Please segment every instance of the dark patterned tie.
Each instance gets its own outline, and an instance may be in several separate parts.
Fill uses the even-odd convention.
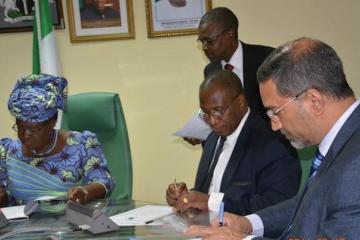
[[[226,141],[226,137],[220,137],[220,141],[217,147],[208,171],[205,181],[201,189],[202,192],[207,193],[209,190],[210,184],[213,176],[214,170],[216,166],[220,155],[223,149],[224,143]]]
[[[224,69],[225,69],[229,71],[233,71],[234,67],[234,66],[228,63],[226,65],[225,63]]]

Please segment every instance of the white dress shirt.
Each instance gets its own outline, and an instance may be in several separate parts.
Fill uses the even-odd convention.
[[[223,60],[221,61],[222,69],[224,69],[224,67],[227,63],[232,65],[235,68],[231,71],[233,72],[240,78],[242,85],[243,86],[244,86],[243,73],[243,50],[241,42],[239,41],[238,47],[230,59],[229,62],[227,62]]]
[[[242,120],[240,121],[239,125],[235,131],[231,135],[227,136],[226,140],[224,144],[223,149],[220,155],[217,163],[215,167],[213,177],[210,184],[209,191],[210,196],[208,203],[209,210],[218,212],[220,208],[220,205],[222,201],[224,194],[220,192],[221,183],[222,181],[223,175],[227,166],[238,138],[245,123],[250,113],[249,107]],[[219,139],[217,144],[219,144]]]
[[[319,145],[319,149],[320,153],[325,157],[329,149],[335,138],[345,122],[360,103],[360,99],[359,99],[353,103],[342,115],[335,123],[330,130],[326,135]],[[252,239],[256,236],[263,236],[264,230],[263,222],[259,216],[255,214],[251,214],[244,217],[248,218],[252,225],[253,233],[252,232],[253,235],[248,236],[243,240],[248,240]]]

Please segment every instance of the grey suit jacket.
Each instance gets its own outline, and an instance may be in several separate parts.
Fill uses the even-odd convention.
[[[257,212],[264,224],[264,237],[278,237],[283,232],[280,239],[317,239],[321,237],[325,239],[344,239],[348,240],[360,238],[360,106],[358,106],[345,123],[337,135],[328,152],[325,157],[324,161],[309,187],[295,197],[272,207]]]

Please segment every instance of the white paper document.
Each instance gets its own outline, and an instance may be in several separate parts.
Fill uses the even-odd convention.
[[[148,225],[156,225],[156,222],[153,222],[156,220],[172,213],[172,208],[168,206],[147,205],[142,207],[138,208],[122,213],[109,217],[114,222],[119,226],[127,226]]]
[[[25,205],[19,205],[21,206],[16,206],[1,208],[1,210],[5,216],[8,220],[19,219],[28,219],[29,217],[24,213]]]
[[[197,115],[199,114],[195,114],[186,124],[177,131],[176,131],[174,135],[182,137],[187,137],[194,138],[202,140],[206,140],[207,137],[211,132],[212,131],[210,127],[202,118]]]
[[[42,196],[38,198],[37,198],[33,201],[60,201],[67,200],[67,193],[66,195],[58,196],[52,196],[48,195]]]

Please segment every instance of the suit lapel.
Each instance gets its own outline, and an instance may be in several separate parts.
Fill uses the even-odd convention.
[[[249,83],[254,76],[253,75],[253,74],[255,70],[253,69],[254,67],[248,57],[250,55],[248,45],[242,42],[241,41],[243,53],[243,80],[245,92],[248,87]]]
[[[243,161],[243,157],[245,153],[245,151],[248,145],[248,140],[251,129],[254,122],[254,119],[251,118],[255,117],[251,111],[250,114],[243,127],[238,137],[234,148],[224,173],[223,176],[220,189],[220,192],[224,192],[231,183],[234,175],[238,169],[238,165]]]
[[[354,132],[354,129],[356,129],[360,127],[360,105],[358,105],[356,109],[354,111],[349,117],[344,124],[338,133],[330,147],[329,151],[328,152],[325,157],[324,164],[324,165],[320,167],[318,174],[318,176],[320,176],[326,172],[327,170],[332,164],[346,143]]]

